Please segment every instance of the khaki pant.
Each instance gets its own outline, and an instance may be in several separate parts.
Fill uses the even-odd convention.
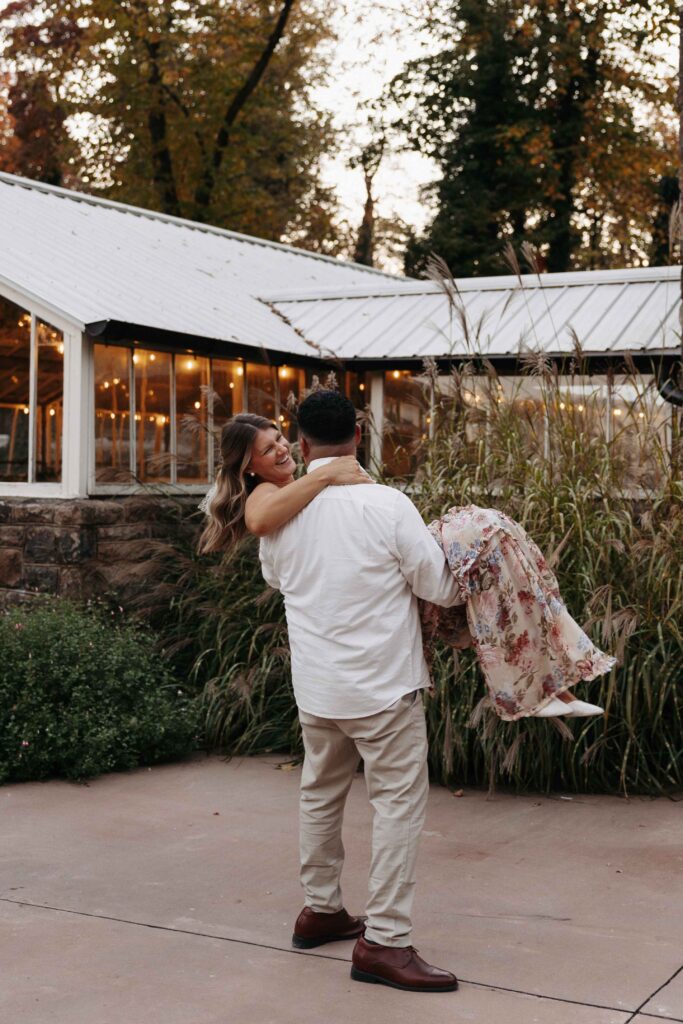
[[[354,719],[324,719],[300,711],[305,754],[301,783],[300,818],[301,879],[306,905],[316,912],[332,913],[343,907],[340,880],[345,855],[341,835],[345,801],[361,756],[363,760],[368,795],[374,811],[366,937],[383,945],[400,947],[410,945],[411,913],[414,891],[417,848],[424,821],[428,791],[426,720],[420,694],[407,694],[388,709],[373,716]]]

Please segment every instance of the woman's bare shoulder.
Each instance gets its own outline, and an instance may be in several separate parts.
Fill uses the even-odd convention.
[[[251,500],[258,496],[263,497],[270,493],[276,492],[280,489],[273,483],[265,481],[258,484],[248,496],[245,504],[245,508],[254,502]]]

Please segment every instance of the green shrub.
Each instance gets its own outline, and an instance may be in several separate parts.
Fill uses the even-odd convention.
[[[196,745],[197,702],[185,696],[166,663],[160,658],[152,635],[137,625],[112,623],[100,609],[84,609],[66,602],[45,602],[33,607],[22,607],[0,616],[0,782],[44,779],[55,775],[78,780],[104,772],[124,770],[186,755]]]

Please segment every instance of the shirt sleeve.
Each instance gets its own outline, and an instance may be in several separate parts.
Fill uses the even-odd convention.
[[[265,538],[262,538],[259,545],[259,555],[261,563],[261,568],[263,577],[270,587],[280,590],[280,581],[275,569],[271,555],[270,546]]]
[[[443,551],[424,523],[416,507],[402,492],[397,492],[395,511],[395,540],[400,570],[416,596],[443,607],[449,607],[464,603],[464,599],[458,584],[450,571]]]

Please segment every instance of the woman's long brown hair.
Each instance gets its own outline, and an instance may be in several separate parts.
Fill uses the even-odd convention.
[[[244,509],[249,493],[258,482],[257,478],[247,477],[245,471],[251,457],[254,442],[259,431],[273,428],[276,424],[261,416],[248,413],[240,413],[231,418],[222,429],[220,446],[221,466],[216,479],[215,490],[207,507],[208,523],[199,539],[198,549],[201,554],[222,550],[231,547],[245,535]]]

